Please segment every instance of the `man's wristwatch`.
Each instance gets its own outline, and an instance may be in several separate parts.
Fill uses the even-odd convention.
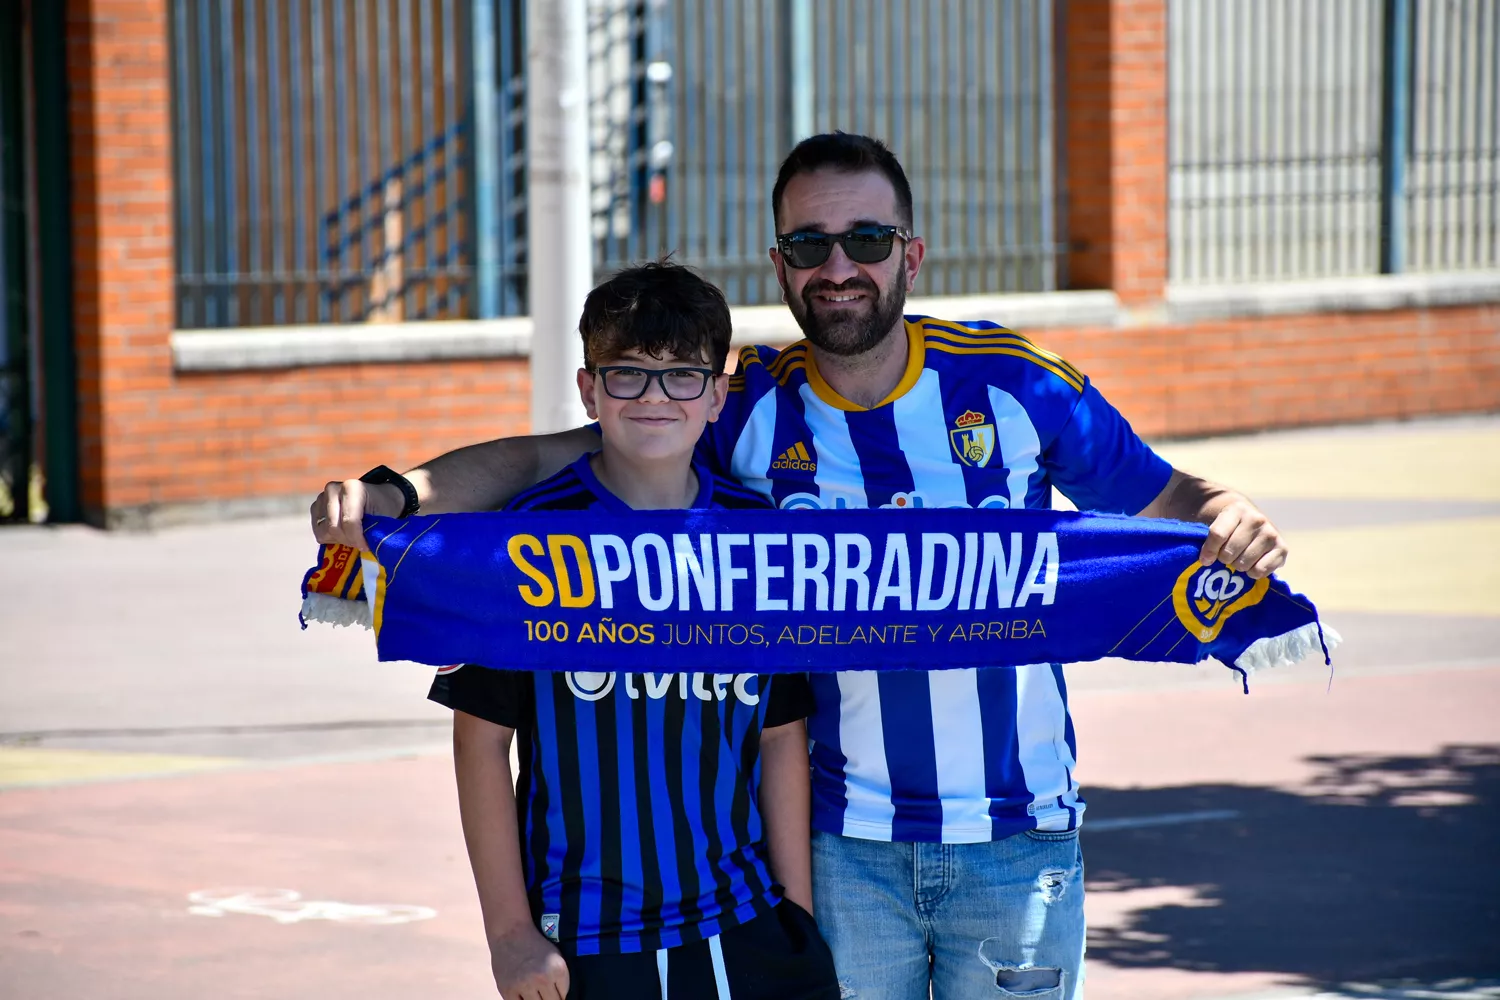
[[[360,482],[377,485],[388,484],[394,485],[403,493],[404,503],[398,518],[406,518],[418,513],[420,509],[420,501],[415,487],[407,478],[385,465],[380,465],[358,478]]]

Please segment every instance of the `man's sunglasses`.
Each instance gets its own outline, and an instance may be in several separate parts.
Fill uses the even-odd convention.
[[[797,270],[819,267],[827,261],[835,243],[841,246],[846,256],[853,262],[861,264],[875,264],[886,260],[891,254],[896,237],[909,241],[914,237],[912,231],[905,227],[890,225],[861,225],[838,235],[807,230],[777,235],[777,247],[786,263]]]
[[[615,399],[634,400],[643,396],[653,380],[657,382],[666,396],[673,401],[692,401],[702,396],[709,381],[715,374],[711,369],[695,367],[679,367],[663,369],[648,369],[632,366],[602,366],[595,370],[601,376],[606,394]]]

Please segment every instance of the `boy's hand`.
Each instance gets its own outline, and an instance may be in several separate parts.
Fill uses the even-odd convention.
[[[528,924],[498,936],[490,942],[492,970],[499,993],[506,1000],[565,1000],[569,987],[569,974],[563,958],[554,945]]]

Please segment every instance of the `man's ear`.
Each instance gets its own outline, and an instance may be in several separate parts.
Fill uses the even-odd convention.
[[[721,373],[711,378],[709,390],[711,395],[707,418],[708,422],[716,422],[726,403],[729,375]]]
[[[789,293],[785,273],[785,264],[777,248],[773,246],[769,249],[768,253],[773,263],[777,281],[781,289],[781,302],[786,302]]]
[[[597,380],[594,374],[586,369],[581,368],[577,370],[576,379],[580,397],[588,417],[592,420],[598,420],[596,400],[596,386]]]
[[[906,245],[902,264],[906,268],[908,289],[913,288],[925,256],[925,242],[922,237],[913,237]]]

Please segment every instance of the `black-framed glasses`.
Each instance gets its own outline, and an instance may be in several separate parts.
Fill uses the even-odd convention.
[[[606,394],[615,399],[634,400],[644,395],[653,380],[657,382],[666,396],[673,401],[689,401],[697,399],[703,395],[710,379],[716,374],[710,369],[698,367],[677,367],[661,369],[647,369],[634,366],[600,366],[596,371],[601,378]]]
[[[831,234],[808,230],[797,231],[777,235],[777,247],[786,263],[793,268],[806,269],[820,266],[828,260],[835,242],[842,247],[845,254],[851,261],[861,264],[875,264],[886,260],[890,255],[897,237],[910,242],[914,235],[909,228],[892,225],[860,225],[843,233]]]

